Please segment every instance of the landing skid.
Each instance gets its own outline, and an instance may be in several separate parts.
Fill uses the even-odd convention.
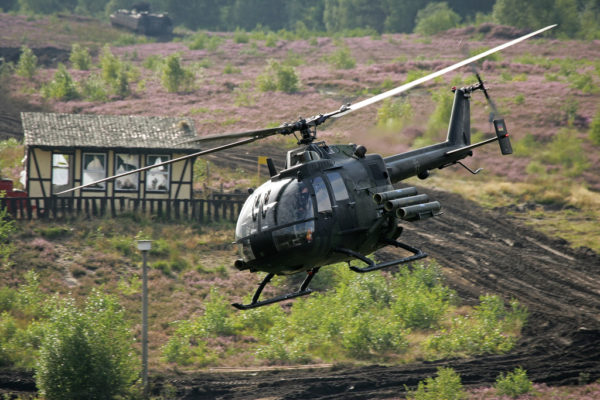
[[[240,310],[247,310],[283,301],[310,294],[312,290],[307,288],[309,284],[318,271],[320,267],[316,267],[308,271],[306,277],[297,292],[290,293],[265,300],[259,302],[259,298],[265,286],[270,282],[274,275],[273,273],[268,273],[257,289],[250,304],[232,303],[233,306]]]
[[[386,243],[413,253],[414,255],[403,258],[377,264],[372,260],[361,254],[352,250],[344,248],[336,248],[334,251],[348,255],[362,261],[368,265],[368,266],[361,268],[349,264],[349,268],[354,271],[360,273],[365,273],[397,265],[414,261],[428,256],[427,254],[416,248],[406,244],[394,240],[390,240]]]

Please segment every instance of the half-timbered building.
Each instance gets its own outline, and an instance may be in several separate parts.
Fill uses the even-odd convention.
[[[195,130],[192,121],[182,118],[135,116],[40,113],[25,112],[21,114],[26,148],[26,189],[30,197],[50,198],[64,190],[145,166],[152,165],[198,151],[193,144],[184,142],[195,137]],[[89,197],[110,199],[124,199],[139,200],[156,199],[191,200],[193,195],[193,158],[95,185],[63,195],[77,199]]]

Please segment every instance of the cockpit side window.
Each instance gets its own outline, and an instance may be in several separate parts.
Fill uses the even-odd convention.
[[[312,200],[310,194],[309,188],[304,181],[293,180],[284,188],[281,198],[278,202],[276,209],[277,224],[281,225],[298,221],[302,221],[310,218],[314,218],[314,213]]]
[[[331,202],[327,188],[324,181],[321,177],[315,177],[312,182],[317,202],[317,210],[319,213],[331,211],[332,207]]]
[[[336,201],[343,201],[349,199],[349,195],[342,177],[338,172],[331,172],[327,174],[327,178],[328,176],[333,191],[334,197]]]

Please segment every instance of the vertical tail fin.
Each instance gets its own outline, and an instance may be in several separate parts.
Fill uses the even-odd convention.
[[[505,119],[495,119],[493,122],[496,133],[502,154],[505,155],[512,154],[513,152],[509,137],[504,120]]]
[[[452,145],[459,145],[464,146],[469,145],[471,141],[470,122],[470,93],[461,89],[453,88],[455,95],[448,131],[447,141]]]

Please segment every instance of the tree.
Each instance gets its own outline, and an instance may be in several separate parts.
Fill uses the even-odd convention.
[[[195,78],[192,72],[182,67],[180,57],[179,55],[175,53],[167,57],[163,66],[161,80],[163,85],[168,92],[177,92],[182,88],[185,90],[189,90],[192,88]]]
[[[562,33],[570,37],[574,36],[580,29],[580,23],[577,5],[577,0],[532,0],[527,2],[523,2],[516,0],[497,0],[493,9],[493,15],[495,20],[499,23],[518,27],[531,29],[538,28],[548,25],[558,23],[557,31]]]
[[[46,332],[41,344],[39,359],[36,368],[36,384],[45,398],[56,399],[112,399],[119,395],[124,395],[136,378],[137,372],[134,363],[132,343],[133,336],[125,320],[123,310],[114,297],[94,291],[87,300],[83,308],[78,308],[72,298],[59,301],[51,313]]]
[[[69,10],[73,10],[77,5],[77,0],[18,0],[21,11],[26,12],[36,13],[43,14],[48,14],[55,13],[60,11]]]
[[[458,26],[460,20],[460,16],[450,8],[446,2],[435,3],[431,3],[417,13],[415,31],[415,33],[426,35],[432,35]]]
[[[248,30],[253,29],[259,25],[265,26],[273,30],[278,30],[283,28],[287,24],[286,15],[285,2],[277,0],[236,0],[232,6],[230,16],[235,26],[232,28],[239,27]]]
[[[21,48],[21,53],[17,67],[16,71],[18,75],[22,76],[29,79],[33,78],[37,69],[37,57],[29,47],[23,45]]]
[[[415,20],[418,10],[424,8],[431,0],[387,0],[386,5],[387,16],[384,25],[387,32],[402,32],[406,33],[413,32],[415,24]]]
[[[327,30],[333,32],[358,28],[370,28],[374,29],[378,32],[382,32],[384,27],[386,16],[386,9],[384,1],[360,0],[325,0],[325,5],[323,19]]]

